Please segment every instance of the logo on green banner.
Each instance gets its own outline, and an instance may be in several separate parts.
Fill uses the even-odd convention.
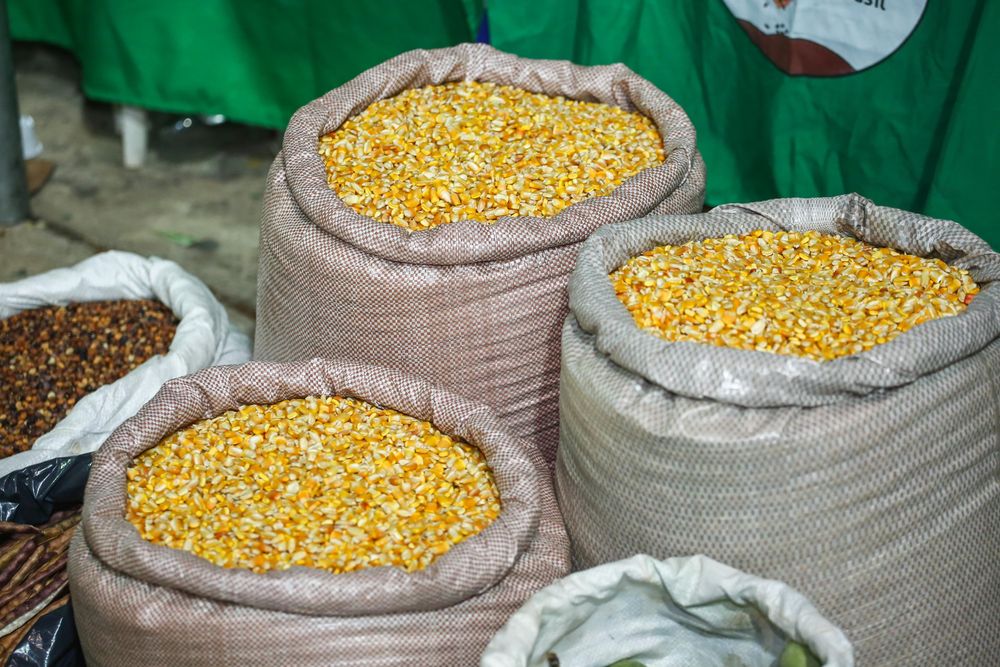
[[[880,63],[901,47],[920,22],[928,0],[723,0],[754,44],[780,69],[789,75],[822,76],[840,76],[862,71]]]

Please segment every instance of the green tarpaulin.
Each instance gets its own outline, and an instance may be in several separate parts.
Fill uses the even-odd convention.
[[[525,56],[569,59],[586,64],[625,62],[681,102],[695,123],[708,168],[708,201],[713,204],[787,196],[833,195],[856,190],[882,204],[957,220],[1000,247],[1000,226],[992,203],[1000,177],[1000,139],[994,125],[1000,117],[1000,77],[993,43],[1000,37],[1000,2],[977,0],[950,3],[933,0],[489,0],[491,40],[499,48]],[[294,109],[377,63],[410,48],[443,46],[473,39],[482,0],[172,0],[168,2],[135,2],[131,0],[8,0],[15,39],[48,41],[72,50],[82,63],[84,91],[93,98],[176,112],[221,113],[235,120],[281,129]]]
[[[625,63],[677,99],[692,118],[707,165],[709,204],[777,197],[832,195],[855,191],[874,199],[877,203],[959,221],[1000,248],[997,191],[1000,180],[1000,62],[995,45],[1000,37],[1000,2],[990,0],[702,0],[492,0],[487,4],[492,44],[523,56],[568,59],[585,64]]]
[[[367,69],[407,49],[447,46],[474,39],[479,17],[476,4],[455,0],[156,0],[7,0],[13,39],[52,43],[71,50],[81,62],[84,92],[93,99],[181,113],[221,113],[234,120],[282,129],[294,110]]]

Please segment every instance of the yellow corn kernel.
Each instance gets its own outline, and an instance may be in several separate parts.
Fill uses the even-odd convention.
[[[379,100],[318,141],[318,151],[324,161],[330,186],[357,213],[415,231],[461,220],[491,223],[504,216],[550,216],[586,198],[603,196],[640,171],[663,163],[666,157],[661,136],[650,118],[609,105],[566,99],[487,82],[462,81],[407,90],[393,98]]]
[[[221,566],[247,568],[259,573],[301,565],[340,572],[388,564],[411,571],[424,568],[455,544],[481,531],[499,515],[500,499],[489,468],[480,450],[437,431],[430,423],[354,399],[335,397],[311,397],[262,406],[247,406],[189,426],[138,456],[127,474],[128,505],[126,515],[147,541],[181,548]],[[245,444],[237,453],[231,445],[219,456],[204,456],[217,448],[220,437],[229,442],[241,436]]]
[[[848,237],[809,232],[776,232],[760,230],[740,236],[732,235],[695,241],[679,246],[660,246],[632,259],[609,275],[617,294],[639,327],[669,341],[688,341],[801,356],[822,361],[855,354],[887,342],[924,321],[963,312],[979,289],[967,272],[937,260],[908,255],[889,248],[877,248]]]

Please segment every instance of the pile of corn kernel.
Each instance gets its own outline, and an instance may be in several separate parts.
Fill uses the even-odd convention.
[[[692,341],[736,348],[802,356],[821,361],[862,352],[890,340],[924,321],[961,313],[979,290],[967,271],[952,267],[940,260],[920,258],[888,248],[877,248],[848,237],[811,233],[757,231],[741,236],[734,235],[654,248],[609,274],[617,294],[640,328],[670,341]]]
[[[325,161],[329,185],[342,200],[362,215],[417,231],[460,220],[491,222],[505,216],[552,216],[568,206],[588,198],[606,195],[628,178],[665,160],[663,141],[651,119],[605,104],[569,100],[491,83],[466,81],[407,90],[396,97],[380,100],[319,141],[319,152]]]
[[[478,533],[500,515],[500,500],[490,469],[478,448],[439,432],[429,423],[354,399],[334,397],[309,397],[264,406],[252,404],[197,423],[170,436],[136,458],[127,475],[128,505],[126,515],[147,541],[186,550],[223,567],[247,568],[259,573],[301,565],[337,573],[390,564],[409,571],[424,568],[458,542]]]

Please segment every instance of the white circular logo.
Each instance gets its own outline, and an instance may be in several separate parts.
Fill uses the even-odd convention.
[[[789,75],[836,76],[858,72],[877,64],[899,49],[920,22],[928,0],[722,0],[753,42],[776,65]]]

